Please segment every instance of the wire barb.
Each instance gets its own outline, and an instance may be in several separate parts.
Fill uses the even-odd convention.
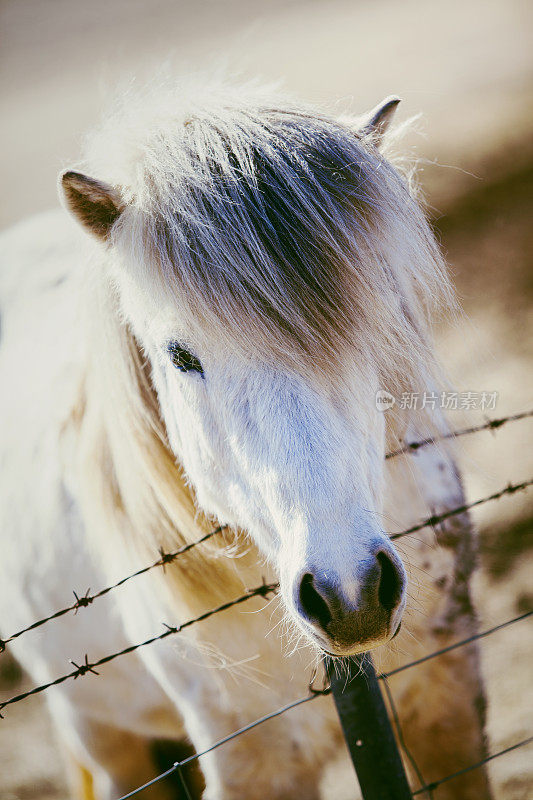
[[[77,615],[77,613],[80,608],[89,606],[93,602],[95,598],[92,596],[90,596],[90,588],[88,588],[85,595],[79,596],[74,590],[73,593],[77,602],[74,606],[74,614]]]
[[[88,655],[85,653],[84,662],[82,665],[79,665],[71,659],[69,660],[72,665],[76,668],[76,674],[74,674],[73,679],[75,680],[89,672],[96,675],[100,675],[94,668],[95,665],[90,664],[88,660]]]
[[[166,565],[172,563],[177,557],[177,552],[172,552],[166,553],[162,547],[159,548],[160,559],[159,564],[163,567],[163,572],[167,571],[165,569]]]
[[[166,624],[168,623],[162,622],[163,625],[167,630],[168,631],[173,634],[177,633],[181,630],[179,626],[173,626]]]

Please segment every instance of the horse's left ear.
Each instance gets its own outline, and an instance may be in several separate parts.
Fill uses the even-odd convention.
[[[74,171],[66,171],[59,176],[59,190],[67,208],[81,225],[91,233],[101,239],[106,240],[113,224],[119,217],[124,207],[122,199],[118,190],[110,185]]]
[[[397,107],[400,102],[400,98],[396,96],[390,96],[385,99],[366,115],[366,120],[363,125],[362,131],[363,135],[372,135],[379,141],[387,129],[393,117]]]

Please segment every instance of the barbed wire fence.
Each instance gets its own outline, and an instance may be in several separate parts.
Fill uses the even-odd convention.
[[[348,679],[344,678],[341,686],[331,666],[331,660],[325,660],[325,672],[329,680],[321,689],[314,686],[316,674],[311,678],[307,694],[254,721],[214,743],[209,748],[174,763],[166,770],[118,800],[125,800],[176,773],[186,797],[191,798],[182,770],[190,763],[255,728],[298,707],[328,695],[333,695],[365,800],[381,797],[385,784],[376,785],[375,759],[386,756],[397,768],[387,772],[394,782],[386,796],[392,800],[402,800],[424,795],[431,800],[437,787],[510,752],[533,743],[533,736],[522,740],[479,761],[430,783],[426,783],[406,745],[388,679],[397,674],[496,633],[533,616],[533,611],[529,611],[391,670],[376,675],[370,656],[366,653],[348,660]],[[85,654],[82,664],[70,661],[74,669],[52,680],[0,702],[0,719],[4,719],[5,708],[68,681],[77,679],[89,674],[98,675],[98,667],[154,643],[175,635],[217,614],[257,597],[267,600],[279,590],[279,583],[263,583],[239,596],[178,625],[163,624],[163,632],[93,661]],[[0,655],[9,643],[29,632],[69,613],[74,614],[131,580],[159,567],[163,569],[184,554],[224,532],[227,526],[219,526],[196,540],[168,553],[160,550],[158,560],[91,594],[90,589],[83,593],[74,592],[75,602],[0,640]],[[438,514],[433,514],[420,522],[390,536],[393,541],[426,528],[434,528],[443,522],[476,507],[528,489],[533,485],[532,477],[519,483],[510,483],[497,492]],[[386,460],[410,453],[443,441],[488,430],[496,431],[508,423],[533,417],[533,409],[513,415],[488,420],[483,424],[416,441],[406,442],[399,448],[386,454]],[[386,714],[378,683],[383,685],[396,731],[396,737],[420,784],[415,790],[409,788],[396,742]],[[365,744],[370,744],[371,751],[361,747],[362,740],[353,725],[370,720],[364,731]],[[363,703],[370,703],[373,714],[354,714],[354,702],[356,710]],[[370,762],[372,766],[369,780],[367,775]]]

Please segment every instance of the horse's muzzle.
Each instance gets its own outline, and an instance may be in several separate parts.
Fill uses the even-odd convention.
[[[354,577],[344,585],[337,571],[312,569],[300,573],[294,588],[294,599],[297,612],[310,636],[330,655],[345,656],[368,650],[386,642],[397,633],[405,604],[406,572],[400,560],[392,548],[383,548],[356,567]]]

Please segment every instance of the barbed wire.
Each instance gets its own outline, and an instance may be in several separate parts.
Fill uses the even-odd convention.
[[[75,602],[55,612],[40,619],[5,638],[0,638],[0,655],[5,649],[7,644],[24,634],[69,613],[77,614],[80,609],[89,606],[97,599],[105,595],[129,581],[161,566],[163,570],[167,564],[171,564],[175,559],[207,541],[222,532],[228,529],[228,525],[221,525],[192,542],[186,544],[174,551],[166,553],[161,549],[159,559],[91,595],[89,587],[83,594],[73,590]],[[512,415],[487,420],[484,424],[458,430],[436,437],[431,437],[408,443],[404,447],[387,453],[384,459],[390,459],[408,453],[413,453],[423,447],[431,445],[443,440],[451,439],[489,429],[496,430],[509,422],[518,421],[533,416],[533,409]],[[420,526],[394,535],[390,538],[397,538],[425,527],[427,523],[421,523]],[[450,515],[461,512],[451,511]],[[464,510],[473,507],[468,505]],[[444,521],[441,517],[436,521]],[[495,497],[479,502],[484,502]]]
[[[78,595],[76,591],[73,592],[76,602],[34,622],[30,625],[4,639],[0,639],[0,654],[4,651],[7,644],[22,635],[66,614],[71,613],[77,614],[79,609],[90,605],[96,599],[104,596],[111,591],[121,586],[132,579],[140,576],[155,568],[160,566],[164,569],[166,565],[172,563],[175,559],[227,529],[225,524],[207,533],[193,542],[186,544],[174,551],[167,553],[160,549],[160,558],[154,562],[132,573],[91,595],[89,589],[83,594]]]
[[[392,534],[389,538],[395,540],[418,531],[426,527],[434,527],[452,517],[463,513],[483,504],[499,499],[505,495],[514,493],[525,490],[533,484],[533,479],[529,479],[519,484],[509,484],[501,490],[483,498],[462,505],[437,515],[432,515],[425,520],[403,531]]]
[[[211,609],[196,617],[176,626],[164,624],[166,629],[163,633],[91,662],[86,653],[82,664],[71,661],[75,669],[60,677],[22,693],[0,703],[0,719],[6,707],[69,680],[74,680],[87,674],[99,675],[97,668],[115,659],[173,635],[216,614],[259,596],[266,599],[268,595],[277,592],[279,585],[275,583],[264,583],[260,586],[249,590],[239,597]],[[206,750],[175,763],[170,768],[147,783],[124,796],[119,800],[126,800],[177,771],[183,781],[181,769],[190,762],[271,719],[279,716],[294,708],[322,695],[329,694],[330,686],[319,691],[310,685],[308,694],[256,720],[215,743]],[[390,701],[392,696],[388,687],[387,679],[403,671],[421,664],[429,660],[488,636],[502,629],[532,616],[533,612],[526,612],[518,616],[396,668],[376,676],[384,683]],[[433,515],[417,525],[396,534],[392,538],[408,535],[425,527],[436,525],[445,520],[479,505],[525,489],[533,484],[533,479],[517,484],[512,484],[489,496],[458,507],[438,515]],[[426,783],[413,792],[413,796],[425,793],[430,797],[439,785],[477,768],[494,759],[533,741],[531,737],[458,771],[433,782]],[[220,532],[216,529],[197,542],[186,545],[174,554],[161,553],[160,559],[155,563],[138,571],[96,594],[95,598],[137,575],[142,574],[155,566],[164,566],[179,555]],[[88,592],[80,598],[76,595],[76,603],[71,610],[77,612],[78,608],[89,604],[92,600]],[[407,757],[413,759],[408,750],[404,747]],[[401,732],[398,719],[395,727]],[[415,769],[421,783],[419,770]]]
[[[504,417],[487,419],[485,423],[478,425],[464,428],[433,437],[428,437],[417,441],[407,442],[400,448],[386,453],[385,460],[400,456],[407,453],[413,453],[422,448],[428,446],[433,445],[441,441],[450,440],[454,439],[486,430],[490,430],[494,431],[500,428],[509,422],[517,421],[533,417],[533,409]]]
[[[182,761],[176,762],[168,769],[151,780],[119,798],[119,800],[127,800],[175,773],[181,774],[181,769],[188,764],[242,734],[275,717],[279,716],[297,706],[315,699],[318,695],[309,695],[255,721],[244,728],[217,742],[210,748],[198,754],[193,755]],[[533,740],[532,736],[490,755],[475,763],[435,781],[426,784],[411,792],[412,797],[425,793],[431,798],[434,790],[444,783],[483,766],[493,760],[520,748],[531,744]]]
[[[146,573],[152,569],[172,563],[177,558],[225,530],[228,526],[220,526],[192,543],[187,544],[173,552],[167,553],[160,551],[160,558],[148,566],[144,567],[97,592],[91,596],[90,590],[80,596],[74,591],[75,603],[37,621],[4,639],[0,639],[0,655],[5,649],[7,644],[27,632],[43,625],[48,622],[71,612],[76,614],[80,608],[87,607],[96,599],[103,596],[134,578]],[[405,530],[390,535],[390,540],[396,540],[405,536],[419,531],[426,527],[434,527],[452,517],[485,503],[499,499],[503,496],[525,490],[533,484],[533,478],[518,484],[509,484],[501,490],[491,495],[457,507],[437,515],[432,515],[421,522]]]
[[[262,724],[320,696],[329,695],[331,691],[331,686],[324,686],[321,690],[313,687],[314,674],[309,685],[309,691],[307,695],[289,703],[241,728],[216,742],[208,748],[198,753],[194,753],[181,761],[174,763],[171,767],[148,782],[123,796],[118,800],[127,800],[160,781],[179,771],[185,766],[237,737]],[[411,761],[412,756],[403,742],[403,736],[390,690],[387,683],[387,679],[398,672],[418,665],[432,658],[442,655],[450,650],[467,645],[476,639],[480,639],[531,616],[533,612],[528,612],[514,618],[447,647],[434,652],[394,670],[378,675],[377,678],[383,682],[387,692],[395,720],[398,733],[407,755]],[[423,785],[418,789],[412,792],[413,796],[425,793],[431,798],[433,792],[440,784],[459,776],[464,773],[481,767],[486,763],[513,750],[526,745],[533,741],[532,737],[499,752],[488,756],[484,759],[463,769],[438,780],[427,784],[422,781],[420,772],[415,761],[415,771]]]
[[[276,593],[279,587],[278,583],[268,584],[264,582],[260,586],[247,591],[241,596],[207,611],[177,626],[163,624],[166,629],[163,633],[149,638],[139,643],[134,644],[101,658],[93,662],[89,662],[87,653],[84,657],[84,662],[80,665],[72,660],[69,661],[76,669],[49,682],[40,685],[0,703],[0,718],[3,718],[2,712],[7,706],[20,701],[58,685],[68,680],[74,680],[89,673],[98,675],[96,668],[132,652],[173,635],[180,633],[191,626],[207,619],[216,614],[243,603],[254,597],[261,596],[265,598],[272,593]]]
[[[89,662],[87,653],[83,663],[78,665],[74,660],[69,661],[76,669],[53,680],[28,690],[0,703],[0,719],[4,718],[2,712],[8,706],[60,684],[68,680],[74,680],[89,673],[98,675],[96,668],[127,654],[181,632],[191,626],[207,619],[230,608],[241,604],[254,597],[261,596],[265,598],[270,594],[275,594],[279,588],[279,583],[268,584],[264,582],[259,587],[249,590],[239,597],[207,611],[200,615],[177,626],[163,624],[166,629],[163,633],[149,638],[139,643],[134,644],[101,658],[93,662]],[[505,627],[530,617],[533,611],[525,613],[485,631],[481,632],[387,672],[377,675],[378,679],[383,680],[412,667],[489,635]]]
[[[115,659],[183,631],[187,628],[255,597],[266,598],[279,590],[279,583],[264,583],[241,595],[177,626],[164,624],[165,632],[91,662],[86,653],[82,663],[70,662],[76,669],[47,683],[40,685],[0,703],[0,719],[6,707],[69,680],[74,680],[87,674],[99,675],[97,668]],[[73,593],[76,600],[73,604],[35,622],[4,639],[0,639],[0,654],[7,644],[27,632],[69,613],[75,613],[129,581],[159,567],[163,568],[181,556],[225,530],[228,526],[222,525],[205,534],[197,540],[168,553],[161,549],[159,559],[93,594],[88,590],[83,594]],[[120,800],[126,800],[177,771],[183,782],[181,769],[189,763],[256,727],[316,698],[330,693],[330,686],[317,691],[310,683],[308,694],[260,718],[216,742],[205,750],[173,764],[170,768],[142,786],[123,796]],[[395,720],[398,736],[408,758],[413,763],[412,756],[405,746],[400,725],[387,681],[390,677],[451,651],[488,636],[502,629],[532,616],[533,612],[527,612],[516,617],[377,676],[384,684]],[[484,424],[405,444],[402,448],[387,453],[385,458],[390,459],[408,453],[416,453],[420,448],[432,445],[438,442],[486,430],[497,430],[508,422],[521,420],[533,416],[533,409],[506,417],[487,420]],[[391,535],[390,539],[397,539],[428,527],[434,527],[452,517],[463,513],[480,505],[529,488],[533,483],[531,479],[517,484],[509,484],[501,490],[490,495],[439,514],[435,514],[403,531]],[[496,758],[533,742],[532,736],[436,781],[425,784],[415,763],[415,770],[422,785],[412,793],[413,797],[425,793],[430,797],[435,789],[442,784],[479,767]]]

